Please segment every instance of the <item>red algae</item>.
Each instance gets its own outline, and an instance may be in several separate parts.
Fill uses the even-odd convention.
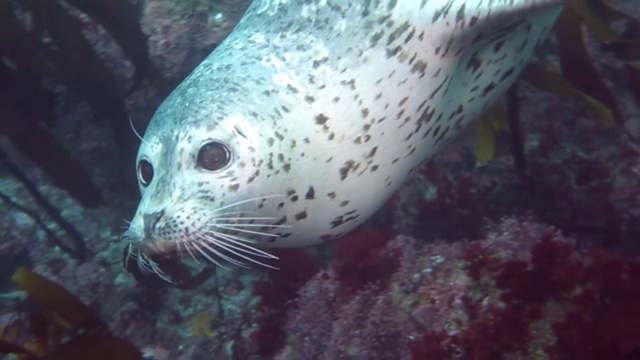
[[[278,269],[270,270],[269,280],[259,282],[255,284],[254,294],[260,296],[261,300],[257,308],[259,314],[256,320],[257,328],[251,335],[251,339],[255,344],[259,355],[267,357],[272,356],[284,346],[286,335],[283,328],[285,324],[286,314],[291,306],[291,300],[296,297],[299,289],[320,269],[319,264],[315,259],[303,250],[282,250],[276,253],[279,258]]]
[[[464,245],[440,243],[422,245],[409,238],[396,237],[377,250],[378,254],[395,254],[397,262],[390,277],[384,272],[377,273],[386,281],[374,281],[365,277],[343,277],[335,264],[315,276],[301,288],[295,307],[288,313],[285,329],[286,342],[276,359],[308,358],[374,358],[382,355],[402,359],[477,359],[481,360],[534,358],[545,359],[634,359],[640,347],[640,263],[625,258],[620,254],[600,249],[577,249],[573,239],[562,235],[552,227],[523,220],[508,219],[494,229],[486,239]],[[345,294],[344,287],[353,289],[354,278],[363,281],[358,288]],[[364,263],[368,264],[371,258],[364,255]]]
[[[399,252],[395,249],[387,249],[386,244],[394,237],[393,230],[386,228],[379,229],[367,228],[360,228],[339,241],[336,245],[336,260],[332,265],[332,270],[345,293],[352,294],[363,289],[369,284],[374,282],[386,284],[399,265]]]

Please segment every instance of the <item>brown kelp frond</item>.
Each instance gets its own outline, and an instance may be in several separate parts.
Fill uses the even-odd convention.
[[[557,49],[562,75],[577,90],[573,93],[587,94],[593,101],[586,100],[590,107],[594,100],[609,109],[617,123],[621,123],[622,119],[616,100],[611,90],[607,87],[604,77],[597,69],[595,60],[590,55],[582,31],[583,25],[593,34],[602,34],[603,39],[610,39],[616,36],[612,30],[598,19],[596,15],[587,6],[587,0],[572,0],[567,2],[567,8],[562,14],[556,26],[554,33],[558,43]],[[597,111],[595,113],[603,122],[608,123],[609,119],[603,117],[601,112]],[[554,92],[556,81],[552,80],[548,83],[550,91]]]
[[[72,244],[71,246],[68,245],[49,228],[40,218],[36,213],[27,209],[16,202],[7,195],[0,192],[0,200],[17,210],[23,212],[34,220],[45,232],[50,239],[63,250],[78,260],[84,261],[86,254],[86,247],[84,238],[80,233],[73,225],[60,215],[60,211],[52,204],[47,199],[39,190],[38,188],[20,168],[17,164],[12,161],[0,146],[0,165],[8,170],[25,188],[38,205],[67,235]]]
[[[69,0],[68,2],[83,12],[96,21],[110,33],[119,45],[126,56],[133,63],[135,68],[135,72],[131,80],[131,84],[127,93],[133,92],[143,79],[147,78],[160,87],[165,86],[163,77],[149,58],[148,46],[146,37],[142,31],[139,21],[140,11],[133,3],[127,0]]]
[[[539,62],[534,62],[526,68],[520,79],[544,91],[580,99],[588,105],[597,119],[601,121],[605,126],[624,125],[621,113],[618,107],[618,101],[595,63],[599,60],[590,53],[583,29],[593,36],[604,48],[616,56],[625,66],[629,77],[628,90],[640,100],[640,68],[631,61],[640,60],[640,20],[633,17],[613,7],[605,0],[567,0],[563,12],[556,25],[553,35],[557,43],[555,54],[561,67],[557,70]],[[478,126],[477,159],[480,164],[485,163],[492,158],[495,139],[494,135],[495,129],[485,123]],[[505,117],[504,112],[495,106],[485,115],[485,119]],[[614,31],[614,22],[624,22],[625,31]],[[509,120],[510,127],[515,123]],[[518,118],[516,113],[512,120]]]
[[[619,120],[615,110],[586,93],[582,91],[561,74],[535,61],[524,70],[523,77],[526,82],[539,88],[548,91],[561,95],[565,95],[575,97],[581,99],[588,105],[604,126],[608,127],[613,125]]]
[[[142,359],[141,353],[128,341],[115,337],[104,322],[93,314],[90,309],[73,295],[60,286],[22,267],[12,277],[19,289],[27,293],[26,310],[17,312],[17,320],[5,327],[0,327],[0,353],[9,354],[19,354],[25,359],[64,359],[68,360],[83,359],[109,360],[116,359]]]
[[[150,61],[146,38],[138,21],[139,12],[131,0],[53,0],[49,1],[29,0],[2,0],[0,4],[0,48],[0,81],[3,85],[0,89],[0,135],[6,136],[18,151],[41,167],[51,178],[54,185],[65,190],[85,206],[94,207],[104,202],[98,189],[92,182],[86,171],[44,125],[53,125],[55,120],[55,97],[67,91],[89,104],[99,117],[111,121],[118,139],[122,139],[128,131],[127,124],[128,118],[124,97],[136,88],[143,79],[149,79],[151,83],[164,87],[164,80]],[[88,38],[110,35],[132,66],[133,72],[128,78],[124,69],[112,69]]]

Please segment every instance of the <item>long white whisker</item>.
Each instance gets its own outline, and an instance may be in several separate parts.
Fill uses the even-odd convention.
[[[243,252],[253,255],[264,257],[258,254],[262,252],[262,251],[255,249],[251,249],[257,252],[249,252],[248,250],[237,247],[223,241],[218,241],[214,239],[207,237],[202,237],[202,239],[223,249],[233,254],[250,262],[273,269],[277,269],[277,268],[259,261],[243,254]],[[272,255],[267,258],[271,258],[274,256]],[[247,266],[243,264],[243,268]],[[221,236],[222,240],[225,238]]]
[[[195,250],[199,253],[205,258],[216,265],[221,267],[225,269],[229,269],[213,258],[203,250],[199,247],[199,242],[197,241],[191,241],[189,244],[194,247]]]
[[[237,217],[216,217],[212,220],[217,221],[246,221],[265,220],[274,220],[277,218],[273,217],[239,217],[235,216]],[[226,215],[230,215],[228,214],[223,214]]]
[[[216,223],[218,222],[209,224],[210,225],[216,226],[221,225],[229,226],[242,227],[256,227],[277,228],[290,228],[293,226],[287,225],[280,225],[272,224],[274,225],[266,224],[258,224],[252,223],[248,224],[238,223]]]
[[[149,260],[149,264],[154,273],[159,277],[165,281],[173,284],[173,281],[168,277],[166,275],[161,269],[156,262],[150,259],[147,260]]]
[[[228,242],[223,244],[228,246],[232,246],[233,248],[248,254],[265,258],[278,259],[275,255],[269,253],[259,249],[253,246],[248,245],[246,239],[236,235],[215,232],[209,232],[204,232],[208,236],[225,240]],[[206,238],[209,239],[209,237]]]
[[[249,214],[259,214],[258,212],[254,211],[232,211],[226,212],[227,211],[217,214],[217,216],[240,215]],[[235,216],[231,219],[243,219],[247,217],[241,217]],[[275,219],[275,217],[257,217],[260,218],[271,219]]]
[[[247,254],[262,257],[269,258],[271,254],[266,253],[251,246],[241,243],[229,238],[226,234],[220,233],[211,233],[206,235],[202,236],[202,239],[209,242],[221,247],[225,248],[232,248]]]
[[[181,241],[182,242],[178,242],[178,247],[183,246],[186,251],[191,257],[195,262],[199,264],[199,262],[197,258],[193,252],[192,251],[189,245]]]
[[[139,253],[138,256],[138,269],[142,271],[148,273],[152,272],[152,270],[150,267],[148,261],[150,260],[143,254]]]
[[[126,265],[134,255],[133,252],[133,246],[130,244],[128,244],[127,249],[127,253],[124,260],[125,264]]]
[[[264,195],[266,196],[262,196],[248,199],[231,204],[218,208],[213,211],[213,213],[216,213],[220,211],[240,205],[251,202],[259,201],[265,199],[280,197],[284,197],[286,195]]]
[[[254,248],[246,244],[256,244],[257,242],[256,240],[230,234],[225,234],[225,233],[213,230],[203,230],[202,233],[205,234],[213,236],[225,235],[229,236],[233,238],[233,242],[238,244],[242,243],[245,246]]]
[[[249,268],[246,264],[223,253],[217,250],[209,244],[210,243],[205,241],[201,243],[201,245],[214,254],[230,263],[243,268]],[[220,242],[214,242],[214,246],[220,246]]]
[[[280,235],[263,232],[244,229],[236,227],[227,226],[219,225],[214,225],[217,227],[222,229],[231,230],[239,232],[265,236],[274,237],[279,237]]]

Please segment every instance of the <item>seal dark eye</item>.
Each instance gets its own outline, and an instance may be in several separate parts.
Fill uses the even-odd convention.
[[[145,186],[149,185],[152,180],[154,175],[154,171],[153,167],[149,161],[145,160],[141,160],[138,165],[138,173],[139,181],[143,184],[141,185]]]
[[[202,146],[199,151],[197,155],[197,165],[207,170],[212,171],[218,170],[222,168],[229,163],[230,157],[230,153],[227,147],[222,144],[218,142],[211,142]]]

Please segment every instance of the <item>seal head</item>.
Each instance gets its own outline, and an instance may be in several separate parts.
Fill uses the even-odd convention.
[[[230,36],[161,104],[148,127],[138,154],[137,174],[143,198],[126,234],[134,254],[140,254],[147,267],[153,267],[148,257],[159,254],[189,254],[221,265],[226,262],[242,265],[271,256],[260,248],[304,246],[339,237],[357,226],[374,213],[418,166],[487,108],[515,80],[559,14],[562,0],[426,1],[402,0],[362,1],[255,0]]]

